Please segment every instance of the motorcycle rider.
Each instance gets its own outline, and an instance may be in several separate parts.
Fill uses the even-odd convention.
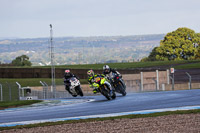
[[[101,74],[94,74],[94,71],[91,69],[90,71],[89,69],[87,73],[88,77],[88,81],[90,88],[93,88],[93,92],[95,95],[98,91],[99,93],[98,89],[93,87],[94,79],[98,76],[105,77],[105,75]],[[110,83],[107,81],[105,81],[105,85],[107,86],[110,91],[110,94],[112,94],[113,90]]]
[[[103,68],[103,73],[107,78],[109,81],[111,79],[112,73],[113,73],[117,74],[120,78],[122,82],[121,82],[124,88],[126,89],[126,86],[122,78],[122,76],[119,72],[114,69],[110,68],[108,65],[104,65]]]
[[[72,94],[69,89],[70,89],[70,84],[71,86],[70,82],[70,78],[73,77],[77,78],[79,81],[79,77],[78,77],[72,73],[71,73],[69,69],[66,69],[64,74],[64,78],[65,88],[70,94]]]

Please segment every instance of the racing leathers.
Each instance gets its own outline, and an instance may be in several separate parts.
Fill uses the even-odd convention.
[[[122,78],[122,75],[117,71],[115,69],[109,68],[109,71],[103,71],[103,73],[108,80],[110,81],[113,74],[113,73],[117,74],[120,78],[122,84],[125,89],[126,89],[126,86]]]
[[[90,88],[93,88],[93,92],[94,94],[98,92],[99,92],[98,89],[93,86],[94,81],[96,77],[101,76],[101,77],[105,77],[105,75],[101,74],[94,74],[94,76],[88,77],[88,81]],[[112,93],[112,89],[113,90],[110,83],[107,81],[104,82],[107,87],[110,91],[110,93]]]
[[[70,83],[70,78],[73,77],[77,78],[79,81],[79,77],[78,77],[72,73],[65,73],[64,75],[64,79],[65,89],[71,94],[70,90],[69,89],[71,84]]]

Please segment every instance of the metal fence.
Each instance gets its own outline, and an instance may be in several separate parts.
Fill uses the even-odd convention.
[[[42,91],[32,90],[28,87],[22,87],[18,82],[14,83],[10,83],[6,82],[7,83],[0,83],[0,101],[9,101],[26,100],[44,99],[58,98],[62,98],[71,97],[71,95],[66,91],[60,91],[52,92],[49,86],[45,83],[45,86],[43,86],[43,90]]]
[[[19,96],[18,87],[16,84],[12,83],[5,82],[7,83],[0,83],[0,100],[3,101],[12,101],[19,100]]]
[[[152,91],[157,91],[172,90],[191,89],[200,89],[200,69],[196,70],[197,69],[192,69],[190,70],[175,70],[172,74],[169,70],[163,71],[145,72],[141,72],[137,74],[128,74],[124,75],[126,86],[127,84],[128,90],[129,92],[133,92]]]

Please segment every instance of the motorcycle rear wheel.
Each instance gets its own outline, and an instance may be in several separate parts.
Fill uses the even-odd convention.
[[[126,96],[126,92],[124,87],[122,85],[120,81],[118,85],[119,86],[117,86],[120,92],[123,96]]]

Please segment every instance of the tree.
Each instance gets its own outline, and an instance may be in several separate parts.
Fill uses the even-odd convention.
[[[13,60],[12,63],[13,65],[18,66],[30,66],[33,64],[29,61],[29,57],[25,55],[20,55],[22,56],[15,57],[17,58]]]
[[[197,54],[198,54],[198,51],[200,39],[199,35],[194,32],[193,30],[186,28],[178,28],[177,30],[169,33],[164,37],[164,40],[161,40],[160,45],[160,47],[156,48],[156,54],[157,52],[156,59],[157,60],[188,60],[195,59]]]
[[[148,57],[145,57],[141,59],[141,62],[152,61],[156,61],[156,56],[158,53],[157,54],[156,49],[159,47],[154,47],[152,51],[149,55]]]
[[[196,59],[200,59],[200,45],[198,44],[197,50]],[[200,43],[200,41],[199,37],[200,39],[200,33],[197,33],[196,35],[199,40],[196,41],[199,41]]]
[[[197,52],[195,60],[196,59],[200,59],[200,46],[199,46]]]
[[[154,47],[154,48],[148,57],[148,61],[155,61],[156,59],[157,51],[155,50],[159,47]]]

